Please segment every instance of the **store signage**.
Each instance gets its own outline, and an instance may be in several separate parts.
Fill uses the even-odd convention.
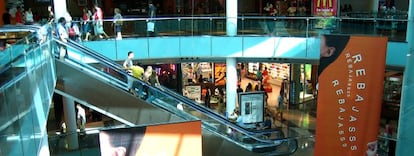
[[[314,16],[325,16],[323,17],[336,16],[337,14],[337,0],[314,0],[314,6],[313,10]]]
[[[383,90],[383,82],[384,78],[387,38],[383,37],[338,36],[332,35],[325,35],[321,37],[321,56],[319,70],[319,79],[316,133],[315,155],[340,155],[344,156],[369,155],[367,156],[376,155],[377,147],[377,139],[381,109]]]
[[[335,17],[337,14],[337,0],[314,0],[313,10],[313,14],[314,16],[325,17],[329,17],[327,18],[317,19],[316,19],[313,27],[317,29],[326,29],[331,30],[336,28],[336,20],[333,18],[329,18],[330,17]]]

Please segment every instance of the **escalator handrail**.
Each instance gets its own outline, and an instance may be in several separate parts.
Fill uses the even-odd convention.
[[[0,28],[0,32],[14,32],[29,31],[33,33],[37,32],[42,26],[34,25],[5,25],[1,27]]]
[[[250,130],[243,127],[228,120],[221,115],[215,112],[205,108],[197,104],[195,104],[195,102],[189,99],[179,95],[179,94],[163,86],[161,86],[165,94],[166,91],[168,95],[180,100],[181,101],[186,101],[186,104],[191,103],[191,106],[194,107],[198,107],[197,111],[203,110],[202,112],[206,114],[214,115],[215,117],[213,118],[217,119],[218,118],[224,122],[228,125],[233,125],[238,127],[233,127],[231,128],[239,129],[243,129],[245,133],[253,135],[257,135],[258,134],[263,133],[263,132],[255,130]],[[267,133],[271,132],[275,132],[277,130],[267,130],[266,129]]]
[[[134,78],[135,81],[139,82],[147,87],[152,90],[155,90],[167,96],[172,97],[192,108],[197,111],[201,112],[207,116],[216,120],[221,123],[242,133],[260,142],[267,143],[278,143],[284,141],[292,140],[296,138],[283,138],[271,139],[267,140],[256,137],[255,135],[260,134],[259,132],[255,131],[249,131],[242,127],[226,119],[225,119],[220,115],[219,114],[208,111],[197,104],[195,104],[195,102],[185,98],[179,97],[177,93],[173,94],[166,94],[166,92],[160,89],[147,84],[141,80]],[[97,52],[93,52],[93,50],[86,48],[75,42],[68,40],[68,42],[63,42],[58,39],[54,38],[55,41],[62,45],[76,48],[80,48],[76,50],[81,50],[81,51],[99,61],[103,61],[103,64],[108,65],[109,68],[113,68],[116,70],[121,72],[121,73],[129,76],[124,70],[120,70],[119,64],[113,63],[113,60],[108,60],[106,57],[98,55]],[[164,90],[170,90],[165,88],[164,88]]]
[[[178,94],[163,86],[161,91],[167,91],[168,91],[170,97],[171,96],[180,101],[185,101],[187,102],[183,103],[188,105],[192,108],[200,112],[203,112],[203,114],[210,114],[210,115],[214,114],[215,117],[212,118],[219,118],[224,122],[226,122],[226,124],[231,124],[239,127],[238,128],[234,127],[231,128],[233,128],[246,130],[246,134],[256,135],[261,132],[254,131],[250,131],[238,125],[231,122],[215,112],[208,109],[206,109],[200,106],[193,101],[189,99],[179,96],[177,96]],[[104,59],[108,59],[102,55],[98,54],[100,53],[91,52],[89,52],[94,50],[92,50],[83,46],[78,43],[71,40],[69,40],[66,44],[72,46],[77,46],[75,47],[83,50],[81,51],[88,55],[89,55],[100,58],[97,60],[101,61],[105,61],[104,64],[107,65],[111,66],[117,69],[121,68],[119,64],[113,63],[113,61],[111,60],[106,60]],[[136,79],[136,80],[141,82],[144,85],[153,89],[158,90],[160,91],[159,88],[153,87],[145,83],[140,80]],[[62,44],[65,44],[59,40],[55,39]],[[121,71],[126,74],[127,73],[123,71],[125,70],[119,70]],[[196,109],[193,107],[197,107]]]
[[[126,91],[128,90],[127,87],[122,87],[128,85],[118,79],[106,74],[98,74],[101,76],[109,80],[108,82],[113,85],[115,84],[118,88]],[[75,42],[63,42],[57,39],[53,39],[54,41],[60,43],[58,44],[73,48],[80,48],[76,50],[78,50],[83,52],[84,51],[89,49],[76,47],[73,43]],[[181,114],[174,114],[181,117],[184,119],[189,119],[194,120],[197,118],[195,118],[191,115],[184,115],[184,116]],[[156,105],[160,108],[168,112],[173,113],[175,112],[171,112],[171,108],[167,106],[168,107],[166,107],[162,105]],[[82,66],[80,67],[85,68],[92,71],[96,73],[98,73],[100,72],[96,70],[96,68],[88,66]],[[141,83],[141,85],[154,89],[148,84],[143,82],[136,79],[134,81]],[[78,62],[78,60],[73,59],[69,57],[65,59],[67,59],[74,63]],[[118,71],[123,71],[119,74],[123,74],[126,76],[131,76],[125,72],[122,72],[125,70],[120,70]],[[97,59],[97,61],[102,61],[98,59]],[[102,64],[106,66],[108,65],[106,64]],[[56,54],[56,58],[58,57]],[[113,69],[112,67],[109,68]]]
[[[16,42],[16,43],[23,42],[24,39],[36,37],[36,33],[40,28],[41,27],[33,26],[4,26],[0,28],[0,33],[7,32],[22,32],[27,31],[32,33],[27,36],[22,38],[17,41]],[[0,67],[0,73],[1,73],[9,69],[12,65],[12,63],[16,61],[31,52],[32,51],[27,51],[24,53],[22,53],[16,56],[6,63]],[[16,45],[10,45],[12,46],[7,48],[7,49],[12,48]]]
[[[101,53],[93,52],[94,50],[88,48],[82,45],[77,42],[70,40],[68,40],[67,44],[71,44],[69,45],[76,47],[78,49],[82,49],[82,53],[83,52],[86,54],[98,58],[96,59],[103,62],[100,62],[107,66],[111,67],[122,73],[127,74],[127,73],[124,69],[123,71],[123,67],[120,67],[120,65],[116,63],[112,60],[109,59],[103,55],[99,54]],[[55,40],[59,41],[61,40],[59,40],[55,38]]]

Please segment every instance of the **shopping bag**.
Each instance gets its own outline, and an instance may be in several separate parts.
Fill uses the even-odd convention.
[[[155,24],[154,22],[147,22],[147,31],[152,32],[154,32],[154,28]]]

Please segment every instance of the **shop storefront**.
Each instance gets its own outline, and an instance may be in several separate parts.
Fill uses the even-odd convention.
[[[177,80],[178,75],[177,71],[177,64],[162,64],[158,65],[146,65],[142,67],[146,70],[147,66],[152,66],[153,70],[155,70],[157,74],[160,84],[172,90],[173,90],[177,91],[178,83],[178,78]]]
[[[214,73],[215,65],[214,63],[206,62],[191,62],[189,63],[181,63],[182,81],[182,91],[183,95],[189,98],[194,100],[200,104],[205,105],[206,101],[206,96],[210,96],[214,90],[215,89],[215,85],[214,81],[217,76]],[[207,94],[208,90],[210,90],[209,93],[208,92]],[[224,67],[224,71],[225,73],[225,69]],[[213,99],[213,103],[215,102]]]
[[[291,64],[283,63],[262,63],[256,62],[254,63],[245,63],[246,70],[244,77],[257,81],[261,74],[263,78],[262,84],[265,86],[266,92],[279,91],[283,82],[283,89],[287,90],[284,91],[285,95],[286,104],[289,103],[291,105],[299,104],[314,99],[314,85],[315,80],[313,80],[315,76],[311,75],[316,73],[312,71],[312,64],[302,64],[294,66],[300,68],[300,70],[294,70],[291,66]],[[298,75],[293,77],[292,75]],[[287,80],[284,83],[283,80]]]

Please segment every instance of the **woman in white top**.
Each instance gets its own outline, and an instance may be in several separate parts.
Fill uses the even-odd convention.
[[[24,17],[25,15],[25,24],[33,24],[34,20],[33,15],[31,8],[28,8],[27,12],[26,10]]]

